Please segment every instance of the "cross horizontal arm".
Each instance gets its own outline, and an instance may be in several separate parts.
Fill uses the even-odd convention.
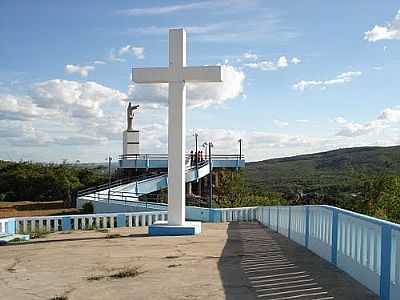
[[[168,68],[164,67],[160,68],[133,68],[132,71],[132,80],[136,83],[168,83],[170,80],[170,73]]]
[[[183,77],[185,81],[191,81],[212,82],[222,82],[222,74],[221,67],[219,66],[188,66],[183,68]]]

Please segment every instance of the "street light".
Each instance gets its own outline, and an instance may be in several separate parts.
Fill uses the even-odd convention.
[[[195,160],[196,170],[198,167],[198,133],[194,133],[195,141]]]
[[[242,141],[244,141],[240,138],[238,141],[239,145],[239,160],[241,160],[242,156]]]
[[[210,201],[209,205],[211,209],[212,208],[213,190],[212,184],[213,186],[212,173],[213,168],[212,165],[212,153],[211,149],[213,148],[213,144],[214,143],[210,142],[208,144],[209,166],[210,170],[209,175],[209,197]]]
[[[110,155],[104,160],[108,160],[108,178],[109,176],[108,185],[108,203],[110,200],[110,196],[111,180],[111,165],[112,157]]]
[[[202,145],[202,146],[204,150],[204,158],[206,161],[207,157],[207,149],[208,143],[206,142],[205,141]]]

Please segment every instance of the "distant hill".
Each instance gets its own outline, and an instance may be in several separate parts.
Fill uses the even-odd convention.
[[[267,160],[256,162],[247,163],[244,171],[246,180],[250,187],[257,188],[267,191],[292,192],[292,191],[301,190],[305,192],[319,192],[339,185],[346,186],[350,186],[355,176],[362,174],[374,175],[385,173],[396,173],[400,174],[400,146],[392,147],[358,147],[341,149],[319,153]]]

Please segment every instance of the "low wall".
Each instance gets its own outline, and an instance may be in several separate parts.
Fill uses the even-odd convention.
[[[16,232],[16,219],[14,218],[9,218],[5,219],[0,219],[0,235],[4,235],[15,234]]]
[[[305,247],[344,271],[385,300],[400,300],[400,225],[334,207],[321,205],[319,206],[286,206],[260,207],[257,212],[257,221]]]
[[[92,203],[94,209],[94,213],[109,213],[132,212],[147,212],[163,210],[167,209],[167,205],[161,205],[147,204],[143,202],[126,202],[126,203],[118,201],[109,201],[111,202],[103,201],[95,201],[82,198],[77,198],[77,209],[81,209],[84,203],[88,202]]]

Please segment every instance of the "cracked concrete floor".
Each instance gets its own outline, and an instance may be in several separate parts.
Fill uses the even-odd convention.
[[[295,290],[288,290],[285,281],[290,278],[283,273],[277,274],[268,265],[268,261],[276,258],[276,253],[269,258],[269,250],[274,251],[279,248],[283,257],[288,253],[290,266],[295,265],[289,272],[296,273],[303,272],[302,277],[311,276],[316,283],[316,287],[307,286],[314,291],[326,291],[325,299],[353,299],[345,297],[359,293],[363,299],[376,299],[370,292],[308,251],[282,239],[257,224],[232,223],[230,224],[203,224],[203,234],[195,237],[146,237],[147,228],[132,228],[114,229],[108,233],[92,231],[64,233],[54,233],[26,244],[13,245],[0,247],[0,299],[51,299],[57,296],[63,296],[67,299],[239,299],[271,299],[280,295],[286,299],[297,295]],[[87,280],[93,277],[114,274],[122,270],[139,267],[139,273],[136,277],[116,278],[105,277],[98,280]],[[260,290],[260,280],[252,281],[253,277],[264,277],[274,277],[274,286],[270,292],[265,287]],[[330,283],[329,277],[321,282],[318,271],[327,276],[332,273],[337,282]],[[316,270],[306,266],[310,263],[305,257],[312,260]],[[300,259],[292,258],[300,251]],[[106,238],[112,234],[115,238]],[[301,294],[305,294],[303,288]]]

